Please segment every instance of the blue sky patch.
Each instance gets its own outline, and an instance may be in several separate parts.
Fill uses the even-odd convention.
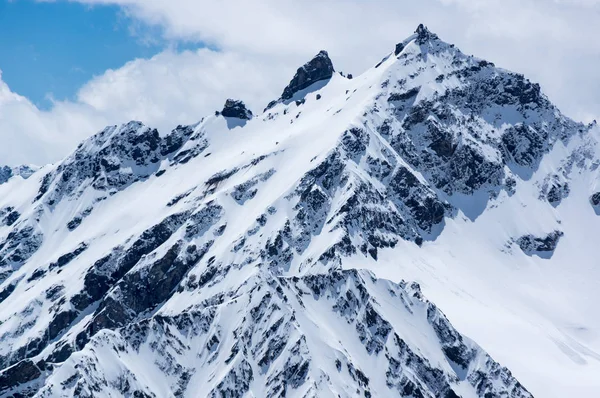
[[[25,96],[43,110],[52,104],[50,97],[58,100],[73,99],[79,87],[96,75],[100,75],[108,69],[116,69],[134,58],[149,58],[169,46],[178,48],[197,48],[199,44],[165,42],[157,29],[142,25],[132,20],[117,6],[89,6],[71,2],[35,2],[31,0],[0,0],[0,67],[2,78],[14,92]]]

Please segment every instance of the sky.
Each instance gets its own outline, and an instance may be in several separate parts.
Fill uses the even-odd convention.
[[[49,109],[52,104],[51,99],[64,100],[72,100],[80,87],[96,75],[100,75],[109,68],[117,68],[134,58],[148,58],[160,52],[167,44],[157,34],[155,40],[145,40],[146,32],[135,33],[133,22],[117,5],[111,5],[96,7],[70,2],[51,3],[53,2],[15,1],[2,0],[0,4],[0,65],[3,80],[16,92],[28,98],[41,109]]]
[[[465,52],[493,62],[498,66],[520,73],[541,84],[542,89],[565,114],[577,120],[589,122],[600,117],[600,0],[351,0],[43,0],[0,0],[0,164],[46,163],[58,161],[75,147],[79,141],[109,125],[137,119],[166,133],[176,125],[193,123],[220,108],[228,97],[241,98],[256,112],[279,95],[297,68],[322,49],[328,50],[337,70],[357,75],[375,64],[422,23],[446,41],[455,44]]]

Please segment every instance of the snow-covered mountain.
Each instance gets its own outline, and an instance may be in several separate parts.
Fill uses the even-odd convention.
[[[339,75],[324,50],[299,70],[281,95],[261,113],[249,111],[240,100],[228,100],[223,109],[191,126],[180,126],[165,136],[137,121],[107,128],[87,140],[59,164],[44,167],[27,179],[11,179],[0,186],[0,395],[4,397],[391,397],[593,397],[600,386],[599,264],[595,242],[600,226],[599,127],[570,121],[526,78],[460,52],[422,26],[377,65],[356,77]]]

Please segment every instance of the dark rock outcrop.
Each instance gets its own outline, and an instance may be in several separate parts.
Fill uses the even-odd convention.
[[[535,254],[541,257],[550,257],[556,248],[560,239],[565,234],[561,231],[556,230],[542,237],[537,237],[533,235],[526,235],[519,238],[516,242],[523,251],[526,254],[531,256]]]
[[[334,67],[326,51],[322,50],[310,61],[298,69],[295,75],[289,84],[284,90],[281,97],[284,100],[291,99],[293,95],[299,91],[304,89],[317,82],[331,78],[334,72]]]
[[[30,360],[24,360],[15,365],[0,372],[0,395],[7,390],[16,387],[27,384],[41,376],[40,368]],[[27,395],[18,395],[21,396],[29,396]]]
[[[593,209],[597,215],[600,215],[600,192],[595,192],[597,193],[592,194],[589,199],[591,205]]]
[[[564,199],[569,196],[570,190],[570,185],[566,182],[563,183],[559,182],[554,182],[547,188],[546,198],[550,204],[554,206],[558,206],[561,202]]]
[[[395,48],[394,55],[398,55],[403,51],[404,47],[405,47],[403,43],[398,43]]]
[[[227,99],[221,113],[222,116],[227,117],[237,118],[239,119],[248,120],[252,119],[253,115],[251,111],[247,108],[243,101],[231,99]]]
[[[0,167],[0,184],[4,183],[14,176],[20,176],[24,179],[28,178],[38,169],[35,167],[24,165],[15,167],[3,166]]]
[[[428,41],[434,39],[438,39],[437,35],[429,31],[427,27],[423,26],[425,25],[420,23],[415,31],[416,36],[417,34],[416,42],[417,44],[422,45],[426,43]]]
[[[1,168],[0,166],[0,184],[2,184],[9,180],[12,176],[13,175],[12,170],[10,167],[6,166],[2,166]]]
[[[12,230],[4,240],[0,242],[0,281],[4,281],[14,270],[19,268],[24,263],[38,250],[42,243],[43,239],[43,234],[37,226],[33,226],[29,223],[18,223],[19,227]]]
[[[265,111],[271,108],[281,102],[291,100],[296,93],[307,88],[313,84],[318,82],[330,79],[335,71],[331,60],[327,52],[322,50],[310,61],[301,67],[297,69],[296,73],[288,85],[284,90],[280,98],[269,103],[265,109]],[[317,99],[321,98],[319,94]]]

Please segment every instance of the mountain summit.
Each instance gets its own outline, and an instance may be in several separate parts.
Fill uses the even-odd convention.
[[[598,268],[591,266],[599,228],[597,176],[600,159],[597,125],[585,126],[562,115],[534,82],[463,53],[421,26],[376,66],[350,80],[336,73],[325,51],[298,70],[283,94],[261,114],[253,115],[240,100],[228,100],[222,110],[190,126],[179,126],[166,136],[140,122],[108,127],[87,140],[59,164],[44,167],[27,179],[11,179],[0,186],[0,390],[2,397],[342,397],[521,397],[563,395],[586,396],[598,378],[600,324],[596,316]]]

